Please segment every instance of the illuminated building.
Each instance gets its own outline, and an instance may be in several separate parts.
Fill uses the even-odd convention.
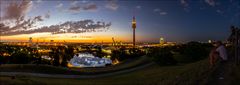
[[[87,53],[78,53],[78,55],[75,55],[70,61],[68,65],[68,67],[104,67],[109,64],[109,65],[112,64],[112,60],[107,58],[102,58],[96,57],[91,54]]]
[[[159,42],[161,45],[164,44],[164,38],[162,37],[160,37],[160,41]]]
[[[208,40],[208,43],[212,43],[212,40]]]
[[[136,23],[135,16],[133,16],[132,24],[133,34],[133,47],[135,47],[135,35]]]

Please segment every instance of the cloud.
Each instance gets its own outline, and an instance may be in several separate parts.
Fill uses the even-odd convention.
[[[137,9],[141,9],[143,7],[141,6],[136,6]]]
[[[37,29],[27,30],[12,31],[2,32],[1,33],[2,36],[12,35],[25,34],[39,33],[48,32],[54,34],[71,33],[77,33],[94,32],[100,32],[108,30],[111,25],[111,23],[107,23],[99,21],[95,22],[92,20],[84,20],[80,21],[68,21],[61,24],[53,25],[49,26],[45,26]],[[9,27],[7,27],[3,24],[0,24],[1,29],[9,29]],[[39,20],[38,18],[37,20]]]
[[[97,5],[92,3],[88,4],[82,8],[84,9],[82,10],[93,11],[97,10]]]
[[[0,30],[1,34],[4,33],[13,32],[23,30],[29,30],[29,28],[36,27],[35,24],[39,22],[42,22],[44,20],[42,16],[38,15],[40,16],[35,16],[31,18],[31,17],[26,18],[26,14],[31,10],[33,2],[28,0],[23,0],[21,1],[9,1],[9,3],[6,3],[8,4],[4,6],[5,10],[2,12],[3,14],[2,20],[0,21],[1,27],[0,25]]]
[[[44,17],[48,19],[50,18],[50,11],[48,11],[45,15]]]
[[[167,15],[169,13],[165,12],[161,12],[158,14],[163,15]]]
[[[162,10],[158,8],[156,8],[153,10],[155,13],[159,13],[161,15],[167,15],[168,13],[167,12]]]
[[[187,0],[180,0],[180,3],[185,11],[188,12],[189,12],[189,4]]]
[[[223,14],[224,12],[222,10],[218,9],[215,11],[220,14]]]
[[[42,2],[42,0],[38,0],[35,2],[40,3]]]
[[[119,7],[118,3],[117,5],[117,0],[107,0],[107,4],[105,6],[107,9],[114,10],[114,11],[118,9]]]
[[[35,16],[37,17],[26,19],[28,20],[24,20],[11,27],[6,25],[7,24],[1,23],[0,22],[1,26],[0,25],[1,32],[0,30],[1,34],[3,34],[9,33],[13,32],[25,30],[30,30],[28,28],[36,27],[37,26],[33,26],[38,22],[43,21],[43,20],[42,16]]]
[[[80,11],[80,6],[73,6],[69,8],[69,11],[75,13],[81,12]]]
[[[156,12],[159,12],[160,10],[161,9],[157,8],[152,11]]]
[[[42,16],[37,16],[32,20],[35,21],[43,21],[43,20]]]
[[[4,13],[3,19],[6,20],[6,19],[9,20],[17,20],[17,21],[25,17],[25,16],[31,9],[32,5],[32,1],[26,0],[24,0],[20,3],[15,2],[17,1],[12,1],[6,8],[5,15]]]
[[[62,8],[63,6],[63,4],[61,3],[59,3],[54,7],[58,8]]]
[[[5,30],[9,30],[9,26],[4,25],[6,24],[0,23],[0,33],[4,32]]]
[[[215,6],[216,4],[217,3],[213,0],[205,0],[205,4],[206,3],[211,6]]]
[[[83,10],[84,11],[96,11],[98,8],[96,4],[92,3],[89,3],[85,5],[80,5],[82,6],[75,4],[71,4],[70,8],[66,11],[68,12],[75,13],[81,13],[79,12]]]
[[[185,7],[189,6],[189,5],[186,0],[180,0],[180,3]]]
[[[78,1],[73,1],[73,3],[72,1],[70,5],[75,6],[79,5],[78,4]]]
[[[81,0],[81,3],[87,3],[89,1],[85,0]]]

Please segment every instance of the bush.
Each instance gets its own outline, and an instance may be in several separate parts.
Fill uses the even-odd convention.
[[[113,60],[117,59],[121,61],[127,59],[128,57],[128,56],[125,50],[127,49],[124,47],[119,48],[121,49],[116,50],[112,50],[111,59]]]
[[[17,52],[13,54],[10,56],[10,63],[17,64],[26,64],[31,62],[31,58],[30,57],[27,53],[28,52]]]
[[[154,61],[160,65],[163,65],[161,66],[166,65],[176,65],[177,63],[177,61],[173,58],[173,54],[172,54],[170,49],[166,47],[162,48],[155,48],[154,50],[155,52],[151,54],[151,56],[153,60]]]
[[[198,61],[206,58],[207,57],[209,52],[208,49],[210,47],[209,45],[205,45],[197,42],[190,42],[181,46],[179,46],[177,54],[173,55],[175,56],[174,58],[179,62],[184,63],[188,63]]]

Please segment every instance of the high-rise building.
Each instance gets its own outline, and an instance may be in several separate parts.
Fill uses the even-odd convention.
[[[32,37],[29,38],[29,43],[32,43]]]
[[[133,35],[133,47],[135,47],[135,35],[136,23],[135,16],[133,16],[132,23]]]
[[[29,40],[29,46],[31,47],[33,44],[32,37],[30,37]]]

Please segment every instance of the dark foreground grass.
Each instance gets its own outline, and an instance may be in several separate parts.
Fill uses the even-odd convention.
[[[202,80],[201,80],[204,76],[208,74],[209,70],[207,63],[209,61],[205,60],[203,60],[198,62],[186,65],[176,66],[171,66],[161,67],[157,65],[156,64],[151,66],[134,72],[118,75],[100,78],[86,79],[70,79],[50,78],[44,78],[28,76],[18,76],[14,79],[8,76],[1,76],[0,78],[1,84],[17,85],[22,84],[26,85],[30,84],[49,85],[56,85],[54,84],[63,85],[67,85],[71,84],[76,85],[127,85],[177,85],[190,85],[202,84]]]
[[[233,65],[233,67],[232,71],[229,76],[230,76],[230,85],[239,85],[240,83],[240,65]]]
[[[141,57],[128,60],[124,61],[119,64],[111,66],[96,68],[69,68],[57,67],[49,65],[44,65],[26,64],[4,64],[0,66],[0,72],[24,72],[35,73],[52,74],[57,74],[74,75],[93,75],[106,73],[120,71],[120,70],[124,70],[146,64],[147,63],[151,62],[150,58],[149,58],[146,56],[141,56]]]

